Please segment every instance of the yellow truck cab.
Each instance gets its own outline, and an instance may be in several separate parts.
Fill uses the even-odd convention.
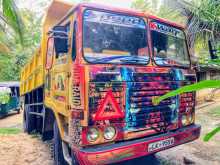
[[[152,104],[152,99],[185,85],[196,83],[196,74],[192,67],[185,34],[184,27],[163,19],[137,11],[101,6],[96,4],[84,3],[76,5],[69,4],[54,0],[50,6],[44,19],[42,40],[39,48],[30,61],[23,69],[21,75],[20,92],[24,109],[23,126],[27,133],[34,131],[41,133],[43,140],[54,139],[54,160],[56,165],[73,164],[87,165],[115,163],[147,155],[195,140],[200,136],[200,126],[195,124],[195,93],[191,92],[167,99],[156,105]]]

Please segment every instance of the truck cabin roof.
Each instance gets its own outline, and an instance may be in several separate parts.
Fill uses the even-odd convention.
[[[80,3],[77,5],[72,7],[67,13],[60,21],[57,25],[61,23],[70,15],[77,9],[85,7],[86,8],[91,8],[99,10],[106,10],[114,12],[124,13],[125,14],[134,16],[145,17],[149,19],[153,19],[167,24],[181,29],[183,30],[186,28],[183,25],[179,24],[176,23],[163,18],[161,18],[157,16],[150,14],[146,12],[141,12],[136,10],[130,9],[121,8],[115,7],[111,7],[103,5],[92,3]]]

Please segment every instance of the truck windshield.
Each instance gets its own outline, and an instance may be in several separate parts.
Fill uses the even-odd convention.
[[[151,33],[152,37],[154,60],[157,65],[168,66],[183,66],[188,67],[190,63],[186,43],[184,32],[179,29],[154,21],[153,20],[150,24]]]
[[[146,26],[144,20],[140,18],[107,12],[89,10],[84,11],[83,36],[83,46],[84,56],[87,61],[91,63],[99,63],[122,64],[147,64],[149,60],[149,57],[147,41]]]

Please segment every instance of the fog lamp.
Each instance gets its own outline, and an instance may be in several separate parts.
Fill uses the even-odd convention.
[[[114,127],[110,126],[108,127],[106,127],[104,131],[104,137],[106,140],[110,140],[114,138],[116,133],[116,131]]]
[[[88,132],[87,133],[87,139],[89,142],[93,142],[97,140],[99,137],[99,131],[95,128],[89,128]]]

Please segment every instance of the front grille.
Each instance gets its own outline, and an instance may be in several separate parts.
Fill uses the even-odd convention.
[[[193,92],[186,92],[188,93],[184,93],[180,95],[180,104],[179,111],[182,115],[183,114],[190,111],[192,112],[194,110],[195,104],[194,105],[195,101],[195,93]]]
[[[134,73],[133,71],[132,76],[131,80],[132,79],[135,82],[143,81],[146,82],[151,82],[162,81],[166,82],[173,81],[173,77],[171,73]]]
[[[125,111],[125,118],[123,119],[110,121],[113,122],[122,122],[126,124],[126,129],[131,130],[142,128],[147,128],[156,130],[161,131],[161,129],[166,130],[169,126],[177,123],[178,119],[178,115],[179,97],[173,97],[162,101],[159,105],[155,106],[152,103],[152,98],[155,97],[161,96],[165,94],[170,91],[177,89],[180,83],[176,81],[172,74],[168,73],[133,73],[128,73],[127,79],[122,79],[125,81],[115,82],[117,81],[111,82],[90,82],[89,93],[89,100],[90,120],[90,124],[94,124],[95,121],[92,120],[92,116],[96,113],[104,99],[108,91],[111,90],[115,98],[121,109],[121,110]]]
[[[89,104],[90,114],[91,116],[96,113],[98,109],[106,96],[106,93],[110,90],[112,91],[113,95],[116,100],[116,101],[122,110],[124,109],[123,106],[123,96],[124,98],[123,90],[123,86],[121,82],[115,82],[110,84],[103,82],[92,82],[90,83],[89,98]]]
[[[152,82],[131,82],[126,85],[128,85],[126,93],[127,93],[126,97],[127,97],[126,111],[127,117],[126,115],[127,128],[141,128],[146,127],[153,128],[160,131],[160,129],[165,129],[170,125],[176,122],[177,122],[178,116],[177,97],[169,98],[161,102],[159,105],[155,106],[152,103],[152,99],[153,97],[157,97],[165,94],[168,92],[177,88],[177,83],[174,81],[164,82],[160,81],[154,82],[156,81]],[[151,78],[152,81],[155,78]]]

